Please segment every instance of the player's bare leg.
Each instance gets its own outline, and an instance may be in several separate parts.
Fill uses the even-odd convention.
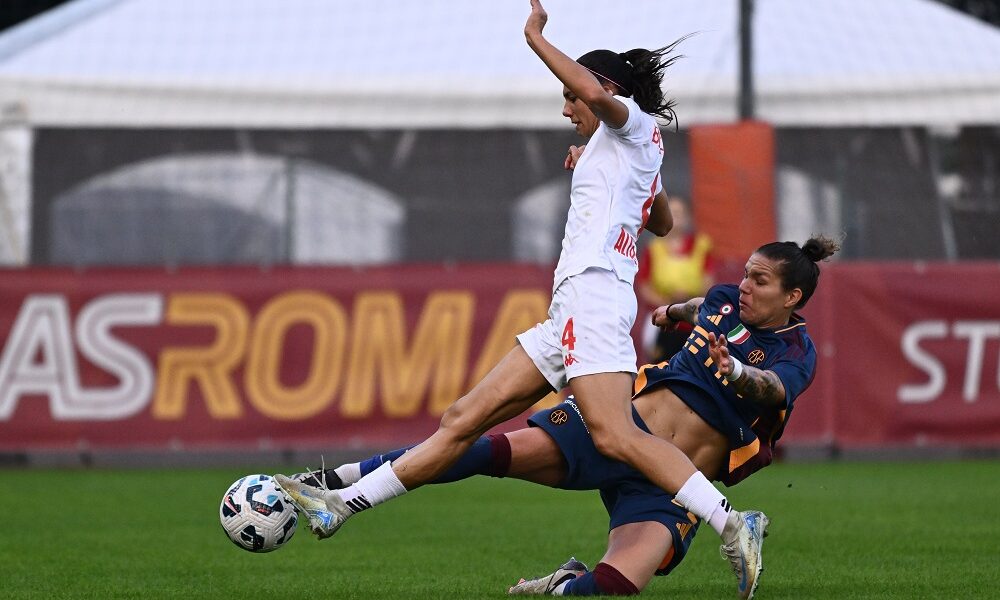
[[[670,533],[662,523],[649,521],[634,523],[628,523],[615,528],[609,534],[608,549],[600,561],[614,568],[635,587],[637,592],[645,588],[669,551],[673,541]]]
[[[647,585],[672,544],[672,536],[664,525],[658,522],[640,522],[621,525],[610,532],[607,551],[593,571],[589,571],[584,564],[572,558],[550,574],[531,580],[523,579],[509,589],[509,593],[515,595],[572,595],[581,596],[604,595],[636,595]]]
[[[707,523],[723,538],[723,552],[737,576],[739,594],[743,599],[752,597],[762,568],[760,551],[767,519],[762,513],[751,511],[744,513],[732,510],[728,501],[696,467],[684,452],[675,445],[636,426],[631,416],[631,375],[627,373],[603,373],[574,378],[570,384],[598,451],[608,457],[631,465],[659,487],[675,495],[678,502]]]
[[[352,515],[432,481],[446,471],[488,429],[521,413],[550,392],[551,387],[522,348],[518,344],[467,394],[454,403],[443,416],[438,430],[427,440],[413,448],[391,464],[387,463],[343,490],[329,491],[321,490],[278,474],[275,479],[289,497],[309,518],[311,528],[320,538],[329,537]]]
[[[443,416],[438,430],[428,439],[414,448],[393,464],[393,470],[408,491],[431,481],[442,473],[480,436],[495,425],[506,421],[521,413],[553,390],[521,346],[517,345],[467,394],[454,403]]]
[[[636,425],[631,415],[632,377],[631,373],[602,373],[577,377],[571,380],[570,385],[598,451],[605,456],[628,464],[641,472],[656,485],[675,494],[697,470],[689,458],[673,444],[645,432]]]
[[[567,469],[566,461],[556,442],[541,428],[527,427],[509,433],[483,436],[441,477],[429,483],[435,484],[448,483],[479,475],[520,479],[549,487],[556,487],[565,480]],[[342,489],[356,482],[385,462],[393,462],[410,449],[401,448],[356,462],[343,464],[335,468],[314,470],[295,474],[290,478],[316,488],[329,489]]]

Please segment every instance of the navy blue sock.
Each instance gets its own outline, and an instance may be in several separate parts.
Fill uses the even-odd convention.
[[[506,476],[510,463],[510,445],[505,435],[488,435],[480,438],[468,449],[450,469],[431,483],[446,483],[461,480],[476,475],[489,475],[495,477],[502,477]]]
[[[390,462],[400,457],[413,446],[394,450],[384,454],[375,455],[365,460],[360,462],[360,471],[362,476],[367,475],[386,462]]]
[[[639,594],[640,590],[614,567],[602,562],[597,565],[594,570],[568,582],[563,591],[563,595],[589,596],[596,595],[634,595]]]
[[[603,595],[597,584],[597,581],[592,570],[568,582],[563,590],[563,596],[586,596]]]
[[[476,475],[489,475],[495,477],[504,477],[507,473],[510,463],[510,445],[505,435],[488,435],[480,438],[464,453],[454,465],[438,478],[429,483],[436,484],[458,481]],[[383,454],[374,456],[361,462],[360,466],[361,476],[367,475],[386,462],[397,459],[414,446],[410,446]]]

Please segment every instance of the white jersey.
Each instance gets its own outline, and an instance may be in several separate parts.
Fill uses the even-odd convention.
[[[559,261],[554,274],[554,290],[564,280],[591,267],[597,267],[613,271],[619,279],[632,284],[638,268],[636,239],[647,219],[653,198],[662,188],[659,179],[663,148],[659,126],[652,116],[643,112],[633,99],[617,97],[628,108],[629,118],[620,129],[611,128],[602,122],[588,142],[572,173],[571,200]]]

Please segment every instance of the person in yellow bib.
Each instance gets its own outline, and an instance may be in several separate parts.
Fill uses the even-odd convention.
[[[666,237],[651,240],[645,245],[640,258],[636,284],[637,294],[650,313],[656,307],[683,301],[689,298],[701,296],[714,284],[714,260],[712,256],[712,240],[708,235],[695,231],[687,202],[679,196],[671,196],[668,201],[674,224],[673,228]],[[646,355],[646,361],[653,364],[662,362],[680,350],[691,330],[689,326],[673,331],[665,331],[655,326],[648,318],[642,331],[642,347]]]

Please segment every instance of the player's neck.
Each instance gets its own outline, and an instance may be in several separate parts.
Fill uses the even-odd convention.
[[[790,323],[790,314],[786,315],[781,315],[777,316],[773,319],[760,324],[754,324],[753,326],[759,329],[777,329],[786,326]]]

